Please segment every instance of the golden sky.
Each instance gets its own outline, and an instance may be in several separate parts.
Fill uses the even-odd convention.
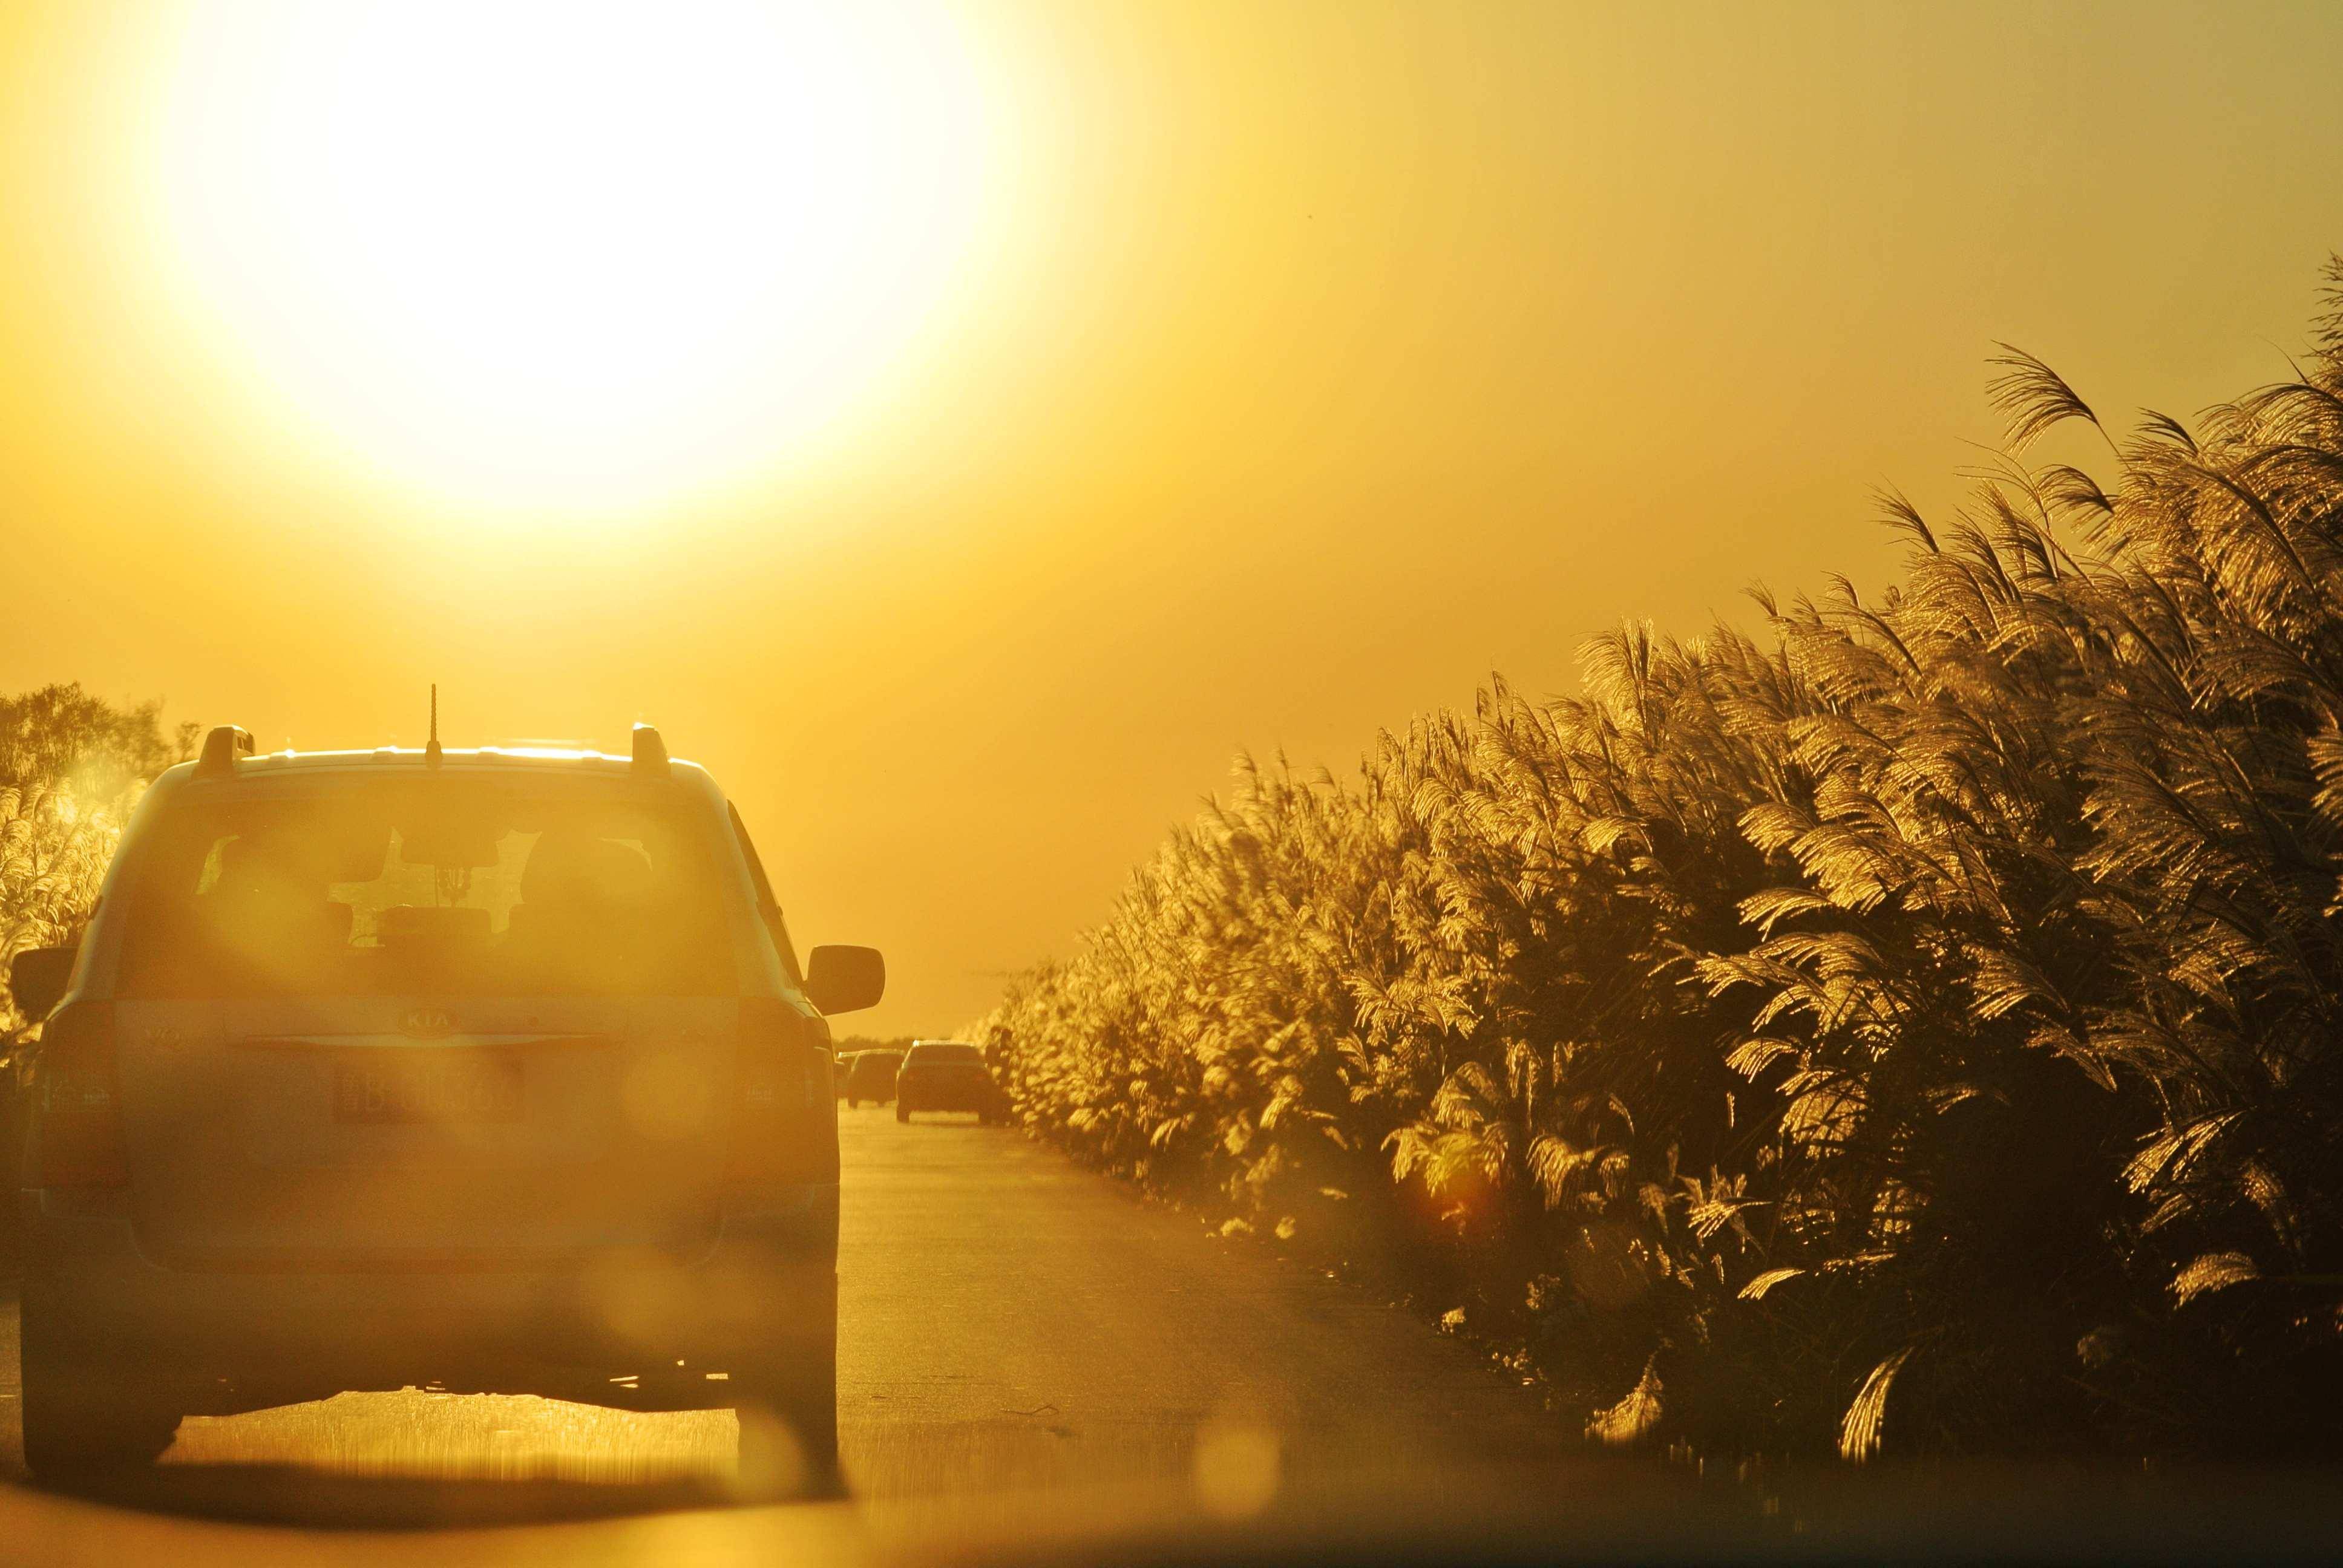
[[[1693,631],[1758,578],[1787,589],[1888,568],[1867,493],[1890,481],[1941,508],[1996,429],[1981,389],[1995,338],[2040,352],[2111,415],[2145,403],[2183,413],[2282,374],[2343,231],[2343,6],[1665,5],[900,2],[840,13],[729,0],[600,12],[577,5],[7,4],[0,7],[0,690],[59,679],[306,747],[420,742],[427,681],[440,682],[447,741],[622,737],[640,717],[729,784],[774,866],[800,940],[870,940],[890,954],[892,994],[853,1029],[940,1032],[987,1006],[1001,972],[1067,947],[1242,747],[1341,767],[1414,709],[1463,701],[1492,668],[1529,691],[1567,689],[1581,638],[1625,615]]]

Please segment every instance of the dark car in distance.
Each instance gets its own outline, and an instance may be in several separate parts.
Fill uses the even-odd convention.
[[[916,1040],[905,1058],[895,1080],[897,1121],[907,1122],[915,1112],[972,1111],[985,1125],[1006,1120],[1006,1105],[979,1047],[968,1042]]]
[[[904,1052],[886,1050],[871,1050],[856,1053],[844,1074],[844,1095],[849,1108],[857,1108],[864,1100],[881,1106],[896,1099],[898,1070],[904,1059]]]

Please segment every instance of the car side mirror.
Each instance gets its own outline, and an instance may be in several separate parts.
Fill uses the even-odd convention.
[[[10,985],[18,1009],[33,1022],[42,1021],[65,996],[77,953],[77,945],[29,949],[15,955],[10,966]]]
[[[808,959],[805,990],[818,1010],[826,1015],[861,1010],[876,1005],[884,994],[885,967],[882,956],[875,948],[832,945],[813,948]]]

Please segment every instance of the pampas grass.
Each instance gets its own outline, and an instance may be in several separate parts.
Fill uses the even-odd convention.
[[[1761,595],[1765,636],[1724,626],[1683,641],[1630,624],[1586,644],[1579,696],[1534,702],[1494,683],[1468,715],[1438,713],[1387,736],[1350,779],[1242,763],[1232,794],[1166,844],[1071,959],[1021,977],[980,1026],[1028,1124],[1092,1162],[1252,1227],[1390,1268],[1429,1311],[1453,1311],[1537,1371],[1590,1431],[1751,1451],[2292,1451],[2331,1442],[2343,1291],[2343,327],[2328,319],[2297,376],[2183,423],[2148,415],[2096,471],[2018,456],[2056,423],[2100,418],[2048,366],[2009,349],[1992,388],[2014,448],[1960,515],[1934,520],[1891,495],[1886,519],[1911,545],[1899,581],[1870,602],[1844,582],[1787,605]]]

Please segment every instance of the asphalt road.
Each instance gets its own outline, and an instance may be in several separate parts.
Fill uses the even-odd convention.
[[[1073,1517],[1127,1504],[1147,1517],[1241,1521],[1302,1497],[1433,1495],[1454,1505],[1530,1475],[1556,1499],[1613,1487],[1616,1475],[1567,1452],[1530,1393],[1423,1322],[1246,1241],[1224,1241],[1012,1132],[951,1117],[899,1126],[889,1109],[841,1110],[843,1189],[840,1369],[842,1455],[852,1500],[841,1508],[747,1511],[798,1520],[789,1529],[883,1530],[931,1540],[1016,1530],[1070,1498],[1087,1499]],[[624,1413],[518,1396],[458,1396],[414,1392],[347,1394],[312,1404],[184,1422],[136,1516],[25,1491],[0,1495],[0,1551],[14,1511],[59,1507],[91,1528],[194,1529],[182,1515],[357,1525],[413,1521],[402,1509],[463,1520],[633,1515],[564,1525],[626,1557],[647,1525],[643,1511],[720,1502],[733,1481],[736,1427],[729,1412]],[[0,1460],[21,1480],[12,1302],[0,1347]]]

